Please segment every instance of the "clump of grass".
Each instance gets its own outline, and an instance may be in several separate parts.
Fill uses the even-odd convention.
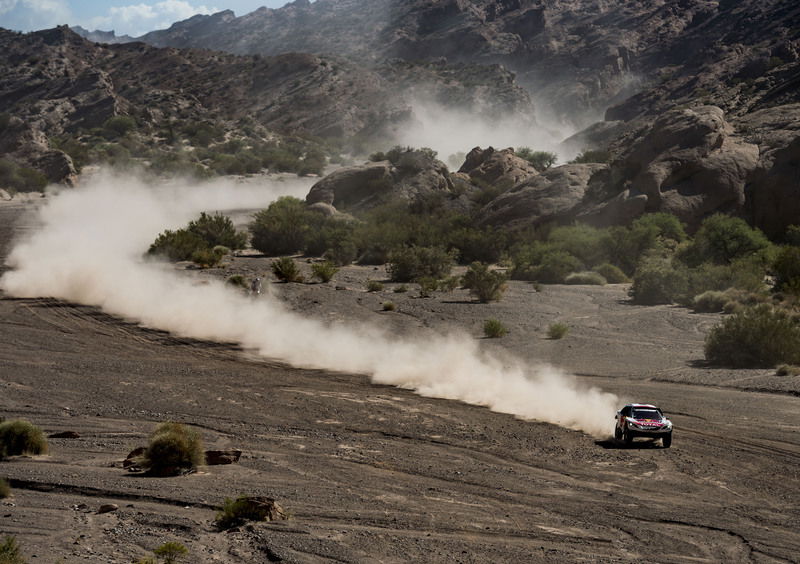
[[[48,448],[47,442],[43,432],[40,428],[25,420],[11,420],[0,423],[0,459],[7,456],[12,456],[24,454],[31,454],[36,455],[46,453]]]
[[[186,554],[188,553],[188,549],[180,543],[174,542],[167,542],[154,549],[154,554],[159,557],[164,559],[164,564],[174,564]]]
[[[395,287],[393,291],[395,293],[404,293],[408,291],[408,287],[404,284]]]
[[[390,302],[384,302],[382,306],[383,311],[387,311],[391,312],[396,310],[396,305],[392,302],[388,301]]]
[[[160,476],[169,476],[178,475],[194,469],[205,462],[205,455],[201,439],[198,433],[179,423],[167,422],[159,425],[151,436],[150,442],[143,456],[141,464],[150,474]]]
[[[3,478],[0,478],[0,499],[6,498],[10,496],[11,490],[10,486],[7,480]]]
[[[7,536],[0,545],[0,564],[24,564],[26,562],[21,553],[20,547],[14,536]]]
[[[384,284],[377,280],[367,280],[367,292],[378,292],[384,290]]]
[[[554,323],[549,326],[548,331],[548,338],[555,340],[561,339],[567,335],[569,331],[569,327],[563,323]]]
[[[272,261],[271,268],[274,275],[280,280],[284,282],[302,282],[303,278],[294,260],[290,257],[283,257]]]
[[[693,302],[693,310],[698,313],[714,313],[724,311],[726,304],[731,300],[726,292],[710,290],[694,297]]]
[[[608,263],[604,263],[593,268],[593,271],[601,275],[609,284],[627,283],[631,281],[620,268],[615,265]]]
[[[323,261],[323,262],[312,264],[312,270],[313,276],[320,280],[322,282],[327,284],[340,269],[331,261]]]
[[[586,271],[582,272],[575,272],[568,275],[564,280],[565,284],[574,285],[604,285],[608,282],[600,273],[593,271]]]
[[[235,499],[226,498],[221,509],[216,516],[215,523],[220,530],[224,530],[239,526],[248,521],[263,521],[284,520],[288,518],[287,513],[273,499],[247,496],[240,496]]]
[[[483,328],[485,337],[490,338],[499,338],[504,336],[508,333],[508,329],[502,324],[502,322],[496,319],[487,319],[484,323]]]
[[[783,364],[778,367],[776,371],[776,375],[781,376],[800,376],[800,366],[796,365]]]
[[[436,278],[432,277],[421,277],[417,279],[418,286],[419,284],[420,297],[426,298],[431,296],[439,287],[439,282]]]

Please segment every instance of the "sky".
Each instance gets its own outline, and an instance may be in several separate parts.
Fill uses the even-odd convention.
[[[79,25],[91,31],[97,29],[105,31],[115,30],[116,34],[138,36],[153,30],[167,28],[174,22],[186,19],[197,14],[211,14],[230,8],[238,17],[262,7],[279,8],[291,0],[0,0],[0,27],[20,31],[31,31],[49,28],[62,24]]]

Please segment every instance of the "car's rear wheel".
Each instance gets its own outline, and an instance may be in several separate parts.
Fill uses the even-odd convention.
[[[670,448],[672,441],[672,433],[663,436],[662,439],[662,444],[663,448]]]

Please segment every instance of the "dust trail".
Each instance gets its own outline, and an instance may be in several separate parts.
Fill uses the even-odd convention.
[[[581,388],[575,379],[550,366],[531,367],[485,354],[473,338],[457,334],[401,340],[372,326],[334,327],[294,314],[268,296],[253,302],[219,281],[197,286],[190,277],[175,271],[171,266],[142,260],[142,253],[163,228],[180,226],[203,210],[218,210],[265,206],[272,198],[289,193],[295,195],[308,186],[272,185],[263,187],[219,184],[208,186],[173,185],[151,188],[136,180],[102,175],[81,188],[56,195],[40,211],[41,230],[16,245],[7,259],[12,269],[0,279],[0,288],[11,295],[21,297],[52,297],[97,306],[108,312],[187,337],[236,342],[267,357],[280,359],[297,366],[369,374],[374,382],[411,389],[424,396],[456,399],[525,418],[547,421],[601,436],[606,435],[618,398],[595,388]]]

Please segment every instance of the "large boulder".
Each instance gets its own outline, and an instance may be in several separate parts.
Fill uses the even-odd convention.
[[[593,193],[602,191],[602,184],[606,177],[607,165],[601,164],[569,164],[550,169],[528,179],[497,197],[479,212],[477,220],[482,225],[505,226],[513,228],[539,225],[544,223],[572,221],[584,208],[585,201],[592,199]]]
[[[453,184],[446,166],[425,151],[408,150],[391,155],[392,160],[367,163],[363,165],[341,168],[328,175],[312,186],[306,198],[307,204],[316,206],[321,203],[329,205],[338,210],[356,211],[369,209],[390,201],[397,200],[405,201],[409,204],[422,201],[431,195],[438,194],[455,197]]]
[[[645,212],[669,212],[677,216],[691,229],[697,228],[704,218],[713,212],[743,213],[745,201],[745,183],[758,164],[759,148],[735,136],[733,127],[725,120],[723,110],[714,106],[702,106],[694,108],[669,111],[653,123],[651,127],[635,139],[613,164],[611,172],[612,184],[619,188],[618,193],[625,190],[648,197]]]
[[[771,155],[772,161],[763,163],[753,176],[748,188],[748,215],[753,224],[771,237],[782,237],[789,225],[800,225],[800,135],[784,148],[776,151]]]
[[[475,146],[467,155],[464,163],[458,172],[468,174],[470,178],[488,184],[513,186],[539,173],[528,161],[517,156],[512,148],[497,150],[490,146],[485,150]]]

